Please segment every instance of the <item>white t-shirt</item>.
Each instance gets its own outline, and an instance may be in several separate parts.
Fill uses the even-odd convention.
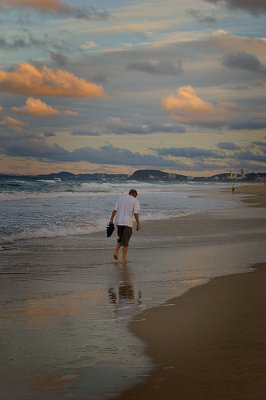
[[[127,226],[132,227],[133,223],[134,213],[139,213],[140,209],[140,205],[138,200],[134,197],[130,195],[126,194],[119,197],[116,203],[114,208],[117,212],[115,221],[117,225],[123,225]]]

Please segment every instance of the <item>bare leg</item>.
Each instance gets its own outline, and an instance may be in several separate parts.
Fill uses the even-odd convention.
[[[122,249],[123,256],[122,261],[125,262],[127,261],[126,257],[127,255],[128,247],[124,247],[124,245]]]
[[[121,246],[121,243],[119,242],[117,242],[115,250],[114,255],[113,255],[115,260],[118,260],[118,253]]]

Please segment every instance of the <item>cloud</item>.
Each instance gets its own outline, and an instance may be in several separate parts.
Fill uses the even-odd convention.
[[[87,129],[78,130],[73,132],[72,135],[77,136],[98,136],[111,134],[124,135],[141,135],[159,133],[184,133],[185,131],[184,127],[174,124],[162,123],[158,123],[151,121],[146,121],[142,123],[127,123],[122,119],[118,117],[110,117],[105,121],[104,125],[100,126],[96,129],[91,127]]]
[[[74,116],[78,115],[78,113],[70,110],[60,111],[51,106],[50,106],[41,100],[37,98],[27,98],[26,102],[24,107],[13,107],[12,110],[14,112],[20,113],[33,116],[40,117],[44,117],[53,116],[61,114],[68,116]]]
[[[166,148],[158,149],[156,150],[159,155],[166,156],[180,157],[191,158],[223,158],[223,156],[221,153],[213,151],[213,150],[197,148],[198,147],[180,147],[178,148]]]
[[[91,6],[86,8],[80,9],[82,8],[69,7],[69,11],[66,13],[70,16],[74,17],[78,19],[93,20],[97,20],[101,21],[106,20],[110,17],[110,15],[106,10],[102,11],[98,11],[93,7]]]
[[[97,47],[97,46],[96,42],[92,41],[87,41],[82,45],[79,47],[82,49],[91,49]]]
[[[261,154],[255,153],[251,151],[247,150],[248,151],[242,151],[235,155],[235,158],[239,160],[254,161],[266,163],[266,156],[265,154]]]
[[[52,61],[61,67],[66,66],[66,65],[68,62],[68,58],[64,53],[60,52],[54,52],[50,51],[50,57]]]
[[[218,148],[225,150],[237,150],[241,148],[234,143],[232,142],[221,142],[217,144]]]
[[[252,144],[253,144],[260,147],[266,147],[266,142],[256,141],[252,142]]]
[[[20,128],[25,125],[24,124],[23,122],[15,118],[11,117],[7,117],[0,119],[0,125],[7,126],[9,126],[17,128]]]
[[[41,117],[58,115],[59,111],[52,107],[48,105],[44,102],[39,99],[35,98],[28,98],[24,107],[14,107],[13,106],[12,111],[19,113],[35,116]]]
[[[127,64],[127,69],[130,70],[142,71],[143,72],[156,75],[180,75],[183,71],[183,69],[181,61],[177,62],[165,61],[160,61],[156,60],[154,61],[132,62]]]
[[[69,6],[63,3],[59,0],[0,0],[0,5],[23,8],[32,8],[42,12],[68,12],[70,8]]]
[[[65,42],[65,40],[54,37],[48,34],[43,35],[43,37],[36,37],[31,34],[26,28],[18,33],[11,35],[7,39],[5,35],[2,34],[0,37],[0,49],[9,50],[15,50],[29,48],[42,48],[46,49],[49,48],[53,48],[59,50],[65,49],[69,47],[69,43]]]
[[[75,131],[71,132],[71,135],[74,136],[101,136],[101,133],[97,131],[86,129],[82,129]]]
[[[266,4],[265,0],[255,0],[251,1],[247,0],[204,0],[210,3],[225,5],[224,4],[229,8],[232,9],[241,9],[250,12],[254,14],[265,13],[266,11]]]
[[[59,13],[63,15],[70,16],[80,19],[95,20],[106,20],[109,16],[109,12],[105,11],[98,12],[94,7],[90,7],[82,8],[72,7],[65,3],[60,0],[0,0],[0,5],[24,9],[32,9],[42,13]]]
[[[143,34],[143,32],[149,32],[162,31],[176,25],[176,20],[153,20],[155,21],[145,19],[145,21],[138,21],[134,23],[116,23],[112,25],[108,25],[98,26],[96,28],[92,28],[91,31],[92,34],[106,34],[127,33],[125,32],[133,33],[136,35],[139,33]]]
[[[73,74],[65,70],[52,70],[45,66],[40,66],[38,67],[28,63],[21,63],[14,69],[7,72],[0,69],[0,92],[7,92],[15,94],[34,96],[50,96],[73,97],[100,97],[104,95],[103,87],[77,77]]]
[[[214,16],[205,14],[203,13],[199,10],[193,9],[189,9],[187,12],[187,13],[198,21],[202,23],[215,23],[217,20]]]
[[[78,116],[79,114],[79,112],[71,110],[64,110],[66,111],[61,111],[60,114],[67,116]]]
[[[227,103],[213,104],[200,98],[194,89],[190,86],[178,88],[175,94],[165,97],[162,101],[162,105],[165,111],[169,113],[177,122],[186,125],[204,126],[208,127],[219,126],[223,126],[227,123],[227,119],[231,113],[231,111],[235,106]]]
[[[258,130],[265,129],[266,127],[266,119],[263,119],[257,120],[253,118],[252,118],[248,120],[246,119],[241,119],[237,121],[230,121],[228,125],[229,129],[236,130]]]
[[[107,130],[111,133],[122,134],[142,134],[165,133],[163,132],[170,133],[181,133],[185,132],[184,128],[179,126],[175,124],[166,124],[149,121],[146,121],[142,123],[127,123],[120,118],[110,117],[106,122],[105,126]]]
[[[266,72],[266,68],[255,55],[243,52],[239,52],[232,54],[228,54],[223,58],[222,62],[224,66],[234,69],[240,69],[255,72],[260,72],[265,74]]]
[[[2,153],[11,156],[28,157],[46,162],[79,162],[83,161],[102,165],[103,164],[138,166],[178,167],[174,161],[164,159],[160,157],[147,154],[134,153],[126,149],[116,148],[111,145],[106,145],[98,149],[87,147],[81,148],[71,151],[65,149],[57,144],[48,144],[41,138],[27,138],[17,136],[16,140],[11,139],[10,136],[2,137],[0,146],[2,149]]]

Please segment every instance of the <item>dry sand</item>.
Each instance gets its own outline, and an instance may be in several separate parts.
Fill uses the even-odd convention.
[[[140,384],[117,397],[116,400],[162,400],[166,398],[184,400],[220,400],[264,400],[266,395],[266,264],[257,265],[256,269],[249,273],[216,278],[205,285],[194,288],[179,298],[169,301],[169,307],[160,307],[145,311],[130,323],[130,329],[147,344],[147,353],[153,361],[154,368],[150,375]],[[264,185],[249,185],[237,188],[236,192],[250,195],[244,201],[265,207],[265,197],[266,191]]]

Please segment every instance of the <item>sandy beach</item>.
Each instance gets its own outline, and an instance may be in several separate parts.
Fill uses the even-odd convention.
[[[241,193],[249,195],[245,199],[246,202],[251,204],[256,207],[265,207],[266,201],[266,185],[264,184],[257,184],[252,185],[244,185],[236,188],[236,193]]]
[[[144,383],[120,396],[116,399],[130,399],[161,400],[166,396],[170,398],[191,399],[265,399],[266,379],[265,371],[266,365],[266,347],[265,332],[266,294],[265,290],[266,264],[259,264],[256,272],[214,279],[209,284],[193,289],[180,298],[170,301],[171,307],[154,309],[140,315],[145,321],[131,323],[131,329],[148,344],[147,351],[154,361],[155,368],[150,377],[146,379]]]
[[[173,299],[166,303],[170,307],[160,307],[145,311],[130,324],[130,329],[146,343],[146,352],[153,361],[154,367],[150,375],[140,384],[115,398],[119,400],[141,399],[150,400],[160,400],[166,398],[185,400],[225,399],[234,400],[238,399],[257,400],[265,400],[266,384],[266,326],[265,322],[266,306],[266,262],[254,266],[250,273],[230,275],[213,279],[208,284],[194,288],[187,292],[181,297]],[[247,185],[237,188],[236,193],[240,193],[248,196],[243,198],[244,202],[262,207],[266,206],[265,196],[266,188],[262,185]]]
[[[0,338],[1,353],[0,372],[3,378],[0,387],[0,400],[50,400],[73,399],[85,400],[124,399],[151,399],[178,398],[182,400],[207,399],[265,399],[265,363],[265,270],[261,264],[256,271],[251,267],[266,260],[265,247],[266,236],[265,185],[238,186],[233,194],[229,189],[218,188],[208,193],[218,200],[225,199],[236,201],[234,208],[224,208],[167,220],[144,221],[140,232],[135,232],[131,241],[127,265],[114,261],[112,256],[115,238],[107,238],[100,231],[89,236],[37,239],[33,242],[22,241],[19,247],[11,246],[1,254],[0,309],[1,313]],[[195,196],[199,199],[207,194],[196,192]]]

